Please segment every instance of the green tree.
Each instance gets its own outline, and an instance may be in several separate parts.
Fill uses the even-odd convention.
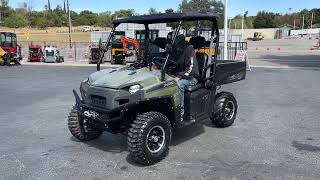
[[[120,18],[124,18],[128,17],[133,16],[135,15],[135,11],[133,9],[129,9],[125,10],[126,9],[121,9],[117,11],[115,11],[115,13],[113,15],[113,19]]]
[[[13,28],[17,28],[29,26],[30,22],[26,19],[27,18],[18,13],[16,13],[4,19],[4,26]]]
[[[10,0],[0,0],[0,6],[3,7],[8,7],[9,1]]]
[[[95,24],[96,26],[105,27],[111,27],[112,25],[112,13],[110,12],[102,12],[104,13],[99,13],[98,17],[97,18],[97,23]]]
[[[215,0],[183,0],[179,6],[179,12],[210,12],[219,14],[221,19],[223,19],[223,12],[224,6],[221,1]],[[198,26],[198,22],[195,22],[191,23],[184,23],[184,28],[188,29],[192,27],[196,27]],[[209,27],[211,26],[209,22],[207,21],[201,21],[201,27]],[[223,21],[219,21],[220,28],[221,27],[223,27]]]
[[[167,9],[166,8],[165,13],[174,13],[174,10],[171,8]]]
[[[154,8],[151,7],[148,11],[149,16],[150,15],[155,14],[159,14],[161,12],[159,12]]]
[[[74,12],[72,13],[73,25],[77,26],[82,25],[96,25],[94,24],[98,23],[98,14],[96,13],[91,12],[91,11],[86,10],[84,11],[83,11],[78,14]]]
[[[258,12],[257,16],[255,18],[253,24],[255,29],[256,28],[276,28],[281,26],[281,16],[279,14],[275,14],[270,12],[261,11],[263,12]]]

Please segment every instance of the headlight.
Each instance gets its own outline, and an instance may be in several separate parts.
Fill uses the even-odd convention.
[[[130,94],[134,94],[135,93],[141,89],[141,86],[139,85],[134,85],[129,88],[129,92]]]
[[[89,82],[89,78],[88,78],[84,80],[83,79],[83,83],[88,83]]]
[[[80,92],[82,96],[82,98],[88,97],[87,96],[87,94],[82,85],[80,87]]]

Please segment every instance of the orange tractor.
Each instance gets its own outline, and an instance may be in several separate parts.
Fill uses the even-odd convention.
[[[134,56],[138,56],[139,52],[140,44],[136,39],[128,38],[123,36],[119,39],[117,39],[113,41],[112,46],[112,57],[111,64],[126,64],[126,58],[129,57]]]

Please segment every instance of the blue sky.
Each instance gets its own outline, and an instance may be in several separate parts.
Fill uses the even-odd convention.
[[[89,10],[98,12],[107,11],[114,11],[120,9],[126,9],[133,8],[137,13],[142,14],[146,13],[150,7],[156,8],[158,10],[163,11],[169,8],[177,9],[181,0],[70,0],[71,4],[71,8],[76,11]],[[244,10],[248,10],[250,15],[255,15],[257,12],[262,10],[283,13],[289,12],[289,8],[292,8],[292,12],[299,11],[305,8],[309,9],[316,8],[320,8],[320,0],[303,0],[305,1],[297,0],[228,0],[229,4],[229,8],[230,18],[240,13]],[[38,10],[42,9],[47,0],[10,0],[10,6],[16,7],[19,2],[33,2],[34,8]],[[62,4],[63,0],[51,0],[52,7],[58,4]]]

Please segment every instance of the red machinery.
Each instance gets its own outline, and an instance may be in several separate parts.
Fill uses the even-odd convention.
[[[41,62],[43,58],[43,54],[42,47],[39,45],[33,45],[29,46],[29,59],[28,57],[29,62]]]
[[[125,58],[128,57],[132,56],[135,54],[137,55],[139,52],[140,45],[138,41],[135,39],[129,38],[122,36],[120,40],[115,40],[112,45],[112,58],[113,56],[111,63],[114,64],[125,64],[126,62]]]
[[[127,50],[129,49],[133,49],[131,48],[132,46],[133,45],[135,49],[139,49],[140,45],[138,41],[135,39],[129,38],[122,36],[121,39],[121,41],[123,45],[123,49]]]
[[[21,64],[18,62],[22,59],[21,52],[21,48],[17,43],[17,37],[15,33],[7,32],[0,32],[0,46],[6,53],[1,59],[3,60],[4,64],[9,64],[7,65],[14,64]]]

